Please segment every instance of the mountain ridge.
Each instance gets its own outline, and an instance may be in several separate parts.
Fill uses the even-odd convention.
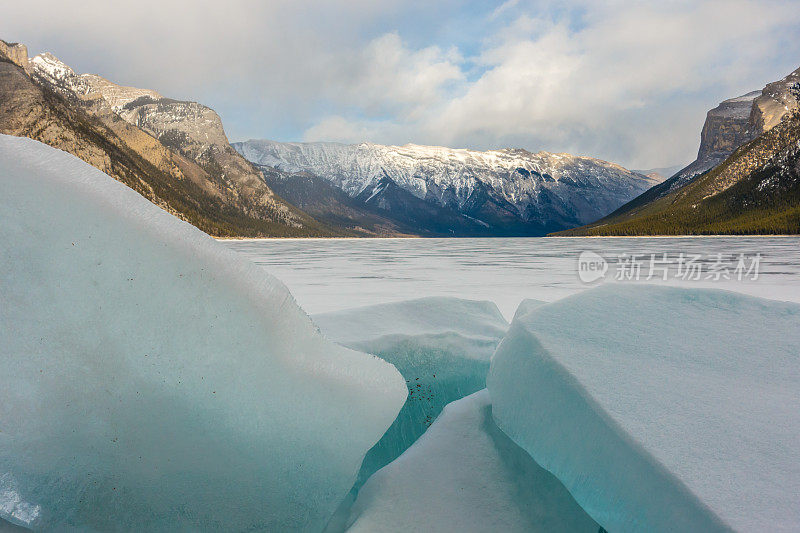
[[[0,133],[30,137],[73,154],[124,183],[161,207],[212,235],[221,236],[316,236],[341,235],[274,195],[264,181],[259,171],[233,151],[227,144],[219,150],[237,160],[242,172],[220,165],[215,153],[206,160],[195,154],[165,144],[151,133],[124,119],[118,112],[124,104],[143,96],[161,96],[154,91],[119,86],[96,75],[79,75],[51,54],[45,53],[29,59],[24,44],[0,42]]]
[[[232,143],[235,149],[254,164],[290,173],[307,173],[326,180],[352,197],[388,206],[391,202],[382,200],[385,191],[404,191],[438,209],[449,210],[463,217],[455,226],[438,228],[457,234],[541,235],[549,231],[573,226],[599,218],[660,180],[626,170],[617,164],[597,159],[563,153],[533,152],[517,148],[483,151],[411,144],[396,146],[365,142],[352,144],[326,142],[312,143],[283,143],[266,139]],[[397,216],[397,209],[387,209],[387,217]],[[361,195],[369,188],[376,194]]]

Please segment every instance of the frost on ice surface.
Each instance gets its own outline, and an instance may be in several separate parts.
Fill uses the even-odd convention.
[[[130,189],[70,155],[28,139],[0,136],[0,346],[0,519],[37,530],[166,531],[191,530],[320,530],[353,484],[363,456],[393,421],[407,393],[402,379],[392,366],[377,358],[334,345],[321,336],[281,283],[196,229],[157,208]]]
[[[399,458],[372,476],[363,487],[351,512],[349,531],[370,533],[408,531],[443,532],[485,532],[524,533],[543,532],[596,533],[599,527],[579,506],[557,479],[534,462],[529,455],[500,431],[492,420],[489,396],[486,389],[448,405],[430,429]]]
[[[39,505],[34,505],[23,500],[17,491],[16,483],[10,474],[7,473],[0,475],[0,517],[5,517],[17,524],[28,526],[34,524],[40,513],[41,509]],[[6,528],[11,529],[11,524],[6,523],[0,518],[0,531],[5,531]]]
[[[348,347],[376,355],[393,364],[404,375],[409,391],[408,399],[393,425],[365,458],[356,489],[374,472],[396,458],[424,432],[448,403],[484,388],[490,359],[508,324],[493,302],[464,300],[450,297],[430,297],[413,300],[368,306],[313,316],[313,320],[328,337]]]
[[[493,415],[499,427],[566,486],[580,505],[608,531],[796,531],[800,520],[800,358],[800,304],[778,302],[716,290],[607,285],[541,307],[515,321],[496,352],[487,382],[493,401]]]

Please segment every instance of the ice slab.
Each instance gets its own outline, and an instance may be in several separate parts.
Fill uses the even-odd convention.
[[[485,389],[448,405],[429,430],[400,457],[373,475],[362,488],[352,509],[349,532],[387,532],[410,531],[443,532],[545,532],[596,533],[599,527],[578,505],[559,481],[533,461],[531,457],[498,429],[492,419],[489,395]]]
[[[520,319],[520,318],[547,303],[543,301],[535,299],[524,299],[519,305],[516,310],[514,315],[512,321]]]
[[[340,343],[348,345],[373,342],[384,337],[413,336],[455,334],[470,340],[494,340],[503,336],[509,325],[493,302],[461,299],[452,297],[426,297],[403,301],[358,307],[332,312],[313,315],[314,321],[326,335]],[[464,355],[480,359],[489,359],[494,350],[479,350]]]
[[[493,401],[493,415],[500,428],[564,483],[581,506],[608,531],[797,531],[800,518],[800,306],[715,290],[690,290],[664,287],[609,285],[545,305],[515,321],[496,352],[487,382]]]
[[[430,297],[406,301],[368,306],[313,316],[313,320],[328,337],[348,347],[376,355],[393,364],[405,378],[409,391],[407,402],[390,428],[373,449],[366,456],[355,487],[356,491],[370,475],[396,458],[423,434],[447,404],[484,388],[490,357],[509,326],[494,303],[486,301],[474,301],[448,297]]]
[[[281,283],[196,229],[156,207],[130,189],[70,155],[28,139],[0,136],[0,489],[0,519],[36,530],[152,531],[219,530],[320,531],[352,485],[364,455],[394,420],[407,394],[401,375],[384,360],[335,345],[323,338]]]

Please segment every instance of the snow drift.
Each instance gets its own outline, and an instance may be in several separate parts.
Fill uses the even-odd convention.
[[[407,393],[400,374],[383,360],[334,345],[323,338],[281,283],[187,224],[162,211],[131,190],[74,157],[28,139],[0,136],[0,373],[0,519],[38,530],[320,530],[353,484],[363,456],[393,421]]]
[[[515,321],[494,356],[488,380],[497,425],[566,486],[582,507],[608,531],[791,531],[800,523],[800,373],[800,305],[771,301],[722,291],[633,286],[608,285],[532,310]]]
[[[492,419],[489,395],[485,389],[448,405],[430,429],[399,458],[373,475],[362,489],[352,510],[349,533],[362,532],[371,533],[405,531],[448,532],[489,532],[522,533],[543,532],[596,533],[599,527],[578,505],[559,481],[533,461],[530,456],[498,429]]]

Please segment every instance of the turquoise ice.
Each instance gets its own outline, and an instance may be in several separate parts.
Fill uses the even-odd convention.
[[[599,527],[578,505],[563,485],[552,475],[535,463],[529,455],[498,429],[493,420],[489,394],[485,389],[448,405],[427,432],[396,460],[373,475],[362,488],[349,518],[349,533],[391,533],[399,531],[422,531],[434,533],[462,532],[547,533],[597,533]]]
[[[447,404],[484,388],[490,358],[508,326],[495,304],[485,301],[472,301],[449,297],[431,297],[363,307],[317,315],[312,318],[328,337],[348,347],[376,355],[393,364],[405,378],[409,391],[407,402],[390,428],[379,442],[366,456],[356,489],[373,473],[396,458],[423,434]]]
[[[692,290],[651,286],[607,285],[534,309],[515,320],[493,358],[488,381],[496,424],[567,487],[580,505],[608,531],[797,531],[800,519],[800,305],[756,298],[718,290]]]
[[[394,420],[408,392],[400,374],[384,360],[335,345],[323,338],[281,283],[196,229],[156,207],[134,191],[70,155],[28,139],[0,136],[0,425],[0,519],[36,530],[127,531],[320,531],[354,482],[363,457]]]

